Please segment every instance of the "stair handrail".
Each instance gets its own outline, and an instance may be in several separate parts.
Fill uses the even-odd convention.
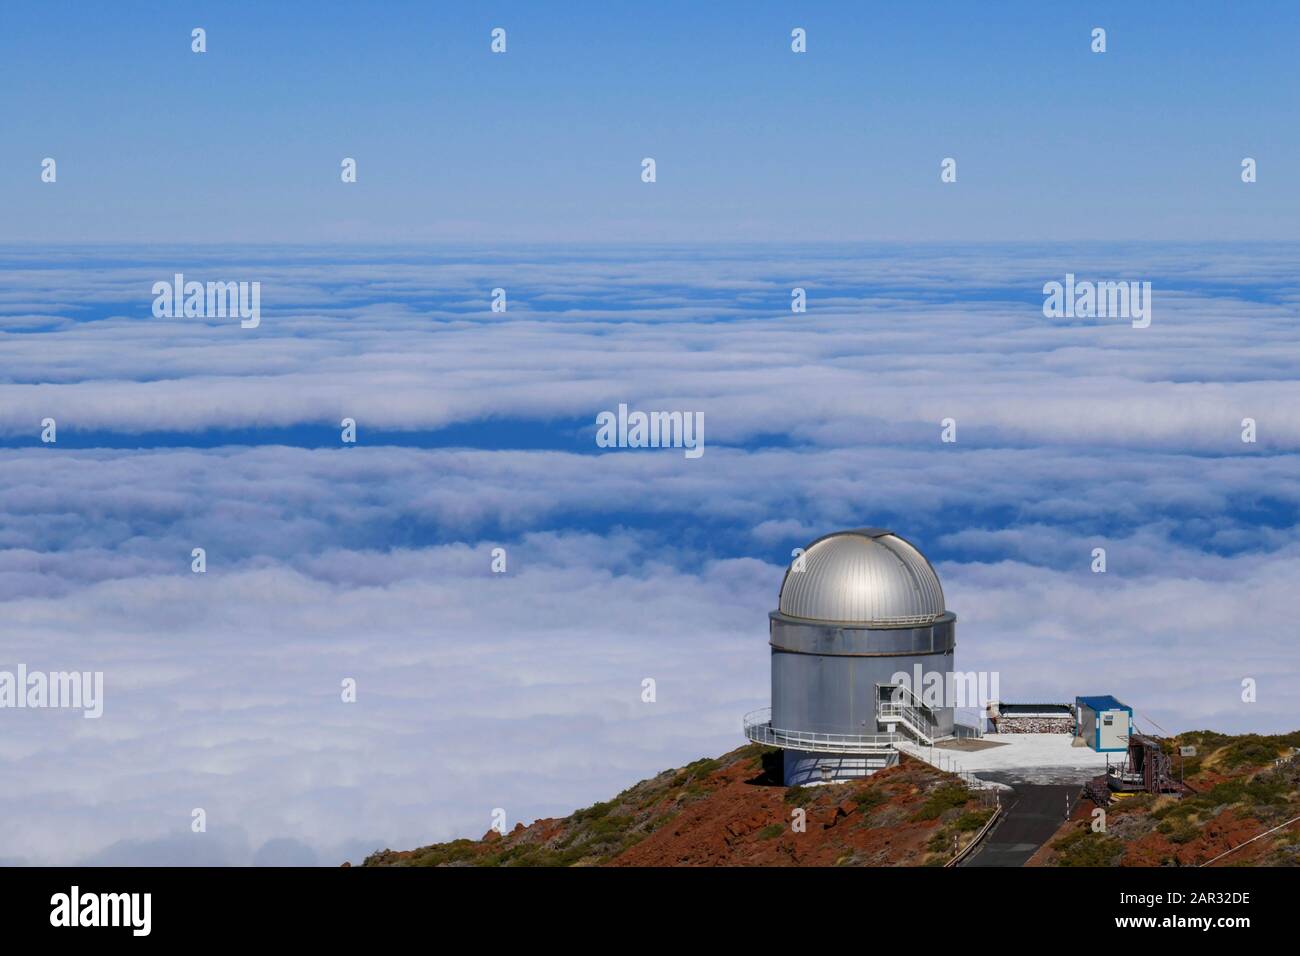
[[[902,684],[877,684],[877,719],[887,721],[891,718],[896,718],[909,725],[909,729],[929,746],[937,736],[937,723],[930,708],[907,686]],[[891,692],[889,699],[881,699],[879,692],[881,688],[889,688]]]

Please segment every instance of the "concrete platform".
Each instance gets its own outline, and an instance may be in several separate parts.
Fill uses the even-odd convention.
[[[975,749],[946,749],[940,744],[931,749],[909,743],[900,748],[904,752],[956,772],[970,773],[981,779],[1004,784],[1081,784],[1105,771],[1108,756],[1113,763],[1122,760],[1123,754],[1097,753],[1088,748],[1072,746],[1072,736],[1064,734],[1005,734],[984,736],[981,741],[1000,745]]]

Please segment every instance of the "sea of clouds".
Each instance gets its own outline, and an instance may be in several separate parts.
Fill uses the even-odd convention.
[[[662,769],[737,746],[742,713],[767,704],[767,623],[791,549],[833,528],[885,524],[914,541],[933,559],[958,622],[958,667],[999,671],[1005,698],[1039,699],[1114,692],[1154,728],[1275,731],[1300,727],[1293,582],[1300,576],[1299,245],[1084,245],[1066,246],[870,246],[452,249],[0,249],[0,667],[105,672],[104,717],[54,710],[0,710],[0,863],[338,863],[383,848],[482,834],[499,806],[512,824],[590,804]],[[673,451],[596,449],[594,416],[619,404],[705,412],[707,453],[694,462]],[[1153,282],[1153,324],[1043,318],[1042,285],[1065,276]],[[178,272],[197,280],[262,282],[262,324],[152,317],[150,286]],[[342,417],[358,421],[357,446],[337,442]],[[40,420],[57,419],[59,443],[42,445]],[[1107,548],[1107,574],[1090,573],[1092,548]],[[941,419],[957,419],[958,442],[940,443]],[[794,286],[808,290],[808,312],[789,311]],[[190,573],[192,548],[207,550],[207,574]],[[490,572],[492,548],[508,551],[508,573]],[[1257,419],[1258,443],[1241,443],[1243,417]],[[494,287],[507,289],[508,311],[489,311]],[[208,833],[190,832],[194,807],[207,811]],[[357,703],[340,700],[342,679],[357,680]],[[1242,679],[1258,682],[1258,701],[1242,702]],[[657,701],[642,702],[642,679],[656,680]]]

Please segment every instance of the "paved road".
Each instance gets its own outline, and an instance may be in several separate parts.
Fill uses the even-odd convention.
[[[1058,784],[1026,784],[1017,782],[1011,784],[1013,791],[1002,791],[1003,817],[985,838],[981,846],[963,866],[1023,866],[1033,854],[1065,821],[1067,798],[1072,807],[1080,792],[1079,786]]]

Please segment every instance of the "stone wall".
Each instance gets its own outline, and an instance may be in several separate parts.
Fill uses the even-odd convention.
[[[997,732],[1001,734],[1022,733],[1054,733],[1071,734],[1073,727],[1073,718],[1068,716],[1043,716],[1014,715],[992,718]]]

